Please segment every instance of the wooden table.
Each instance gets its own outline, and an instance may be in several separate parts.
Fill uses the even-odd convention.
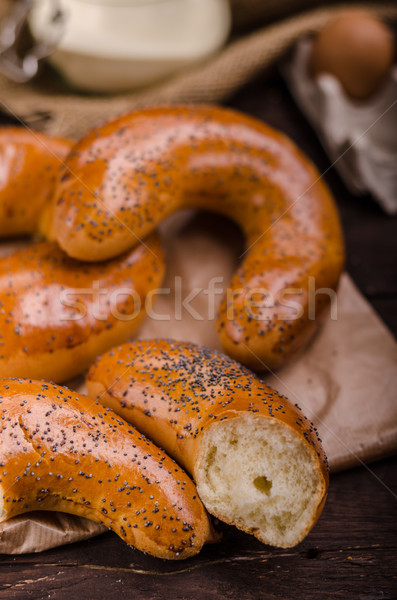
[[[318,524],[302,544],[290,550],[273,549],[230,527],[223,526],[224,537],[220,544],[206,547],[198,557],[183,562],[169,563],[150,558],[137,551],[128,549],[116,535],[109,533],[88,541],[37,554],[1,557],[0,574],[0,599],[108,600],[126,598],[140,599],[257,600],[305,600],[316,599],[389,600],[397,598],[397,459],[390,458],[368,466],[332,475],[329,498]],[[325,176],[338,202],[346,236],[348,258],[347,269],[359,287],[393,331],[397,332],[396,230],[396,220],[385,216],[370,197],[356,198],[349,194],[333,168]],[[243,89],[228,104],[267,121],[290,135],[311,158],[323,173],[330,165],[315,135],[294,104],[281,79],[275,74],[272,79],[260,79]]]

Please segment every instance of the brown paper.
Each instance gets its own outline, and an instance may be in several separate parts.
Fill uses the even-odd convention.
[[[337,321],[328,319],[310,346],[295,362],[273,375],[266,375],[265,380],[299,405],[318,427],[332,470],[348,467],[391,453],[397,449],[396,345],[392,335],[354,285],[348,275],[344,274],[338,291]],[[243,239],[237,227],[219,216],[184,212],[170,219],[162,228],[165,239],[168,267],[163,289],[170,288],[170,293],[159,296],[154,308],[158,315],[170,316],[170,320],[146,320],[139,333],[140,338],[164,337],[201,343],[220,349],[213,321],[208,320],[208,297],[204,293],[212,277],[223,277],[223,286],[227,285],[235,269],[243,247]],[[56,513],[35,513],[17,518],[0,525],[0,552],[9,553],[36,552],[62,544],[87,538],[104,530],[101,526],[73,517]],[[204,319],[200,321],[183,309],[179,318],[175,316],[174,305],[179,293],[175,289],[175,280],[184,300],[193,289],[202,288],[190,306]],[[83,379],[79,378],[69,385],[74,389],[84,391]]]
[[[87,539],[104,532],[108,529],[88,519],[57,512],[51,513],[33,512],[28,515],[22,515],[0,524],[0,553],[17,554],[36,552],[57,546]]]

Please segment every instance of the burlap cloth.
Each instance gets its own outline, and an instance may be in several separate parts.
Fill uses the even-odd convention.
[[[33,126],[49,133],[75,138],[80,136],[97,124],[135,108],[150,104],[186,102],[221,102],[259,73],[273,64],[300,36],[319,31],[331,17],[351,4],[339,4],[334,2],[320,3],[309,0],[233,0],[232,4],[235,21],[235,30],[266,20],[284,17],[281,21],[273,22],[250,34],[239,36],[235,31],[229,44],[213,58],[198,66],[144,90],[110,96],[86,95],[72,92],[61,79],[47,69],[33,82],[28,84],[13,84],[0,75],[0,98],[3,109],[17,116]],[[380,2],[369,4],[359,3],[384,19],[397,20],[397,7],[395,2]],[[318,8],[287,16],[314,4],[324,4]],[[7,6],[10,0],[0,0],[0,14]]]
[[[393,452],[397,449],[396,346],[393,337],[345,273],[338,294],[338,317],[336,321],[328,320],[320,333],[300,358],[277,374],[268,375],[266,380],[301,406],[318,428],[333,470],[349,467]],[[216,57],[193,70],[144,91],[110,97],[96,97],[72,94],[58,81],[50,80],[44,75],[34,83],[22,86],[11,84],[0,78],[1,97],[10,112],[49,132],[73,137],[82,134],[92,126],[122,112],[147,103],[190,101],[220,101],[276,60],[299,36],[318,30],[340,7],[322,7],[269,26],[232,42]],[[222,276],[226,285],[235,270],[241,250],[242,238],[230,223],[215,215],[194,216],[190,214],[176,216],[163,227],[168,266],[165,287],[174,288],[175,276],[180,278],[185,297],[194,288],[207,289],[211,278]],[[35,552],[73,541],[81,540],[101,532],[103,528],[93,522],[66,515],[36,513],[18,517],[0,525],[0,553]],[[173,309],[174,293],[161,298],[155,309],[159,314],[170,314],[170,321],[146,321],[139,334],[143,338],[160,336],[202,343],[219,348],[214,323],[194,320],[186,313],[181,320],[176,319]],[[286,0],[274,2],[247,0],[234,3],[236,15],[240,14],[240,24],[248,26],[254,16],[264,19],[277,16],[299,3]],[[397,6],[384,3],[371,6],[379,16],[397,19]],[[204,292],[195,298],[194,308],[204,315],[208,298]],[[2,245],[0,255],[10,251],[13,247]],[[82,389],[80,380],[70,384],[75,389]]]

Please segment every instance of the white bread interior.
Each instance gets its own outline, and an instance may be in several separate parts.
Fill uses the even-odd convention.
[[[253,534],[264,543],[285,548],[294,546],[302,540],[314,523],[325,499],[325,482],[318,464],[316,452],[309,447],[293,429],[276,420],[248,414],[244,414],[213,425],[203,432],[194,471],[199,494],[208,511],[226,522],[236,524],[243,530]]]

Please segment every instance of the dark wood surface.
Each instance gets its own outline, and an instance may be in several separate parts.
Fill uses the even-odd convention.
[[[263,545],[251,537],[226,526],[220,526],[224,534],[221,544],[206,547],[198,557],[183,562],[173,563],[153,559],[129,548],[113,534],[106,534],[91,540],[38,554],[0,557],[0,600],[17,599],[108,600],[124,598],[170,600],[184,599],[249,600],[263,599],[302,600],[317,599],[388,600],[397,599],[397,458],[389,458],[374,464],[333,475],[331,479],[330,494],[321,518],[311,533],[298,547],[288,550],[278,550]],[[326,157],[313,132],[293,102],[280,78],[276,76],[260,79],[240,91],[228,104],[267,121],[290,135],[315,162],[333,191],[339,206],[345,232],[348,256],[347,269],[361,290],[393,331],[397,333],[396,220],[385,216],[371,197],[357,198],[350,195]]]

